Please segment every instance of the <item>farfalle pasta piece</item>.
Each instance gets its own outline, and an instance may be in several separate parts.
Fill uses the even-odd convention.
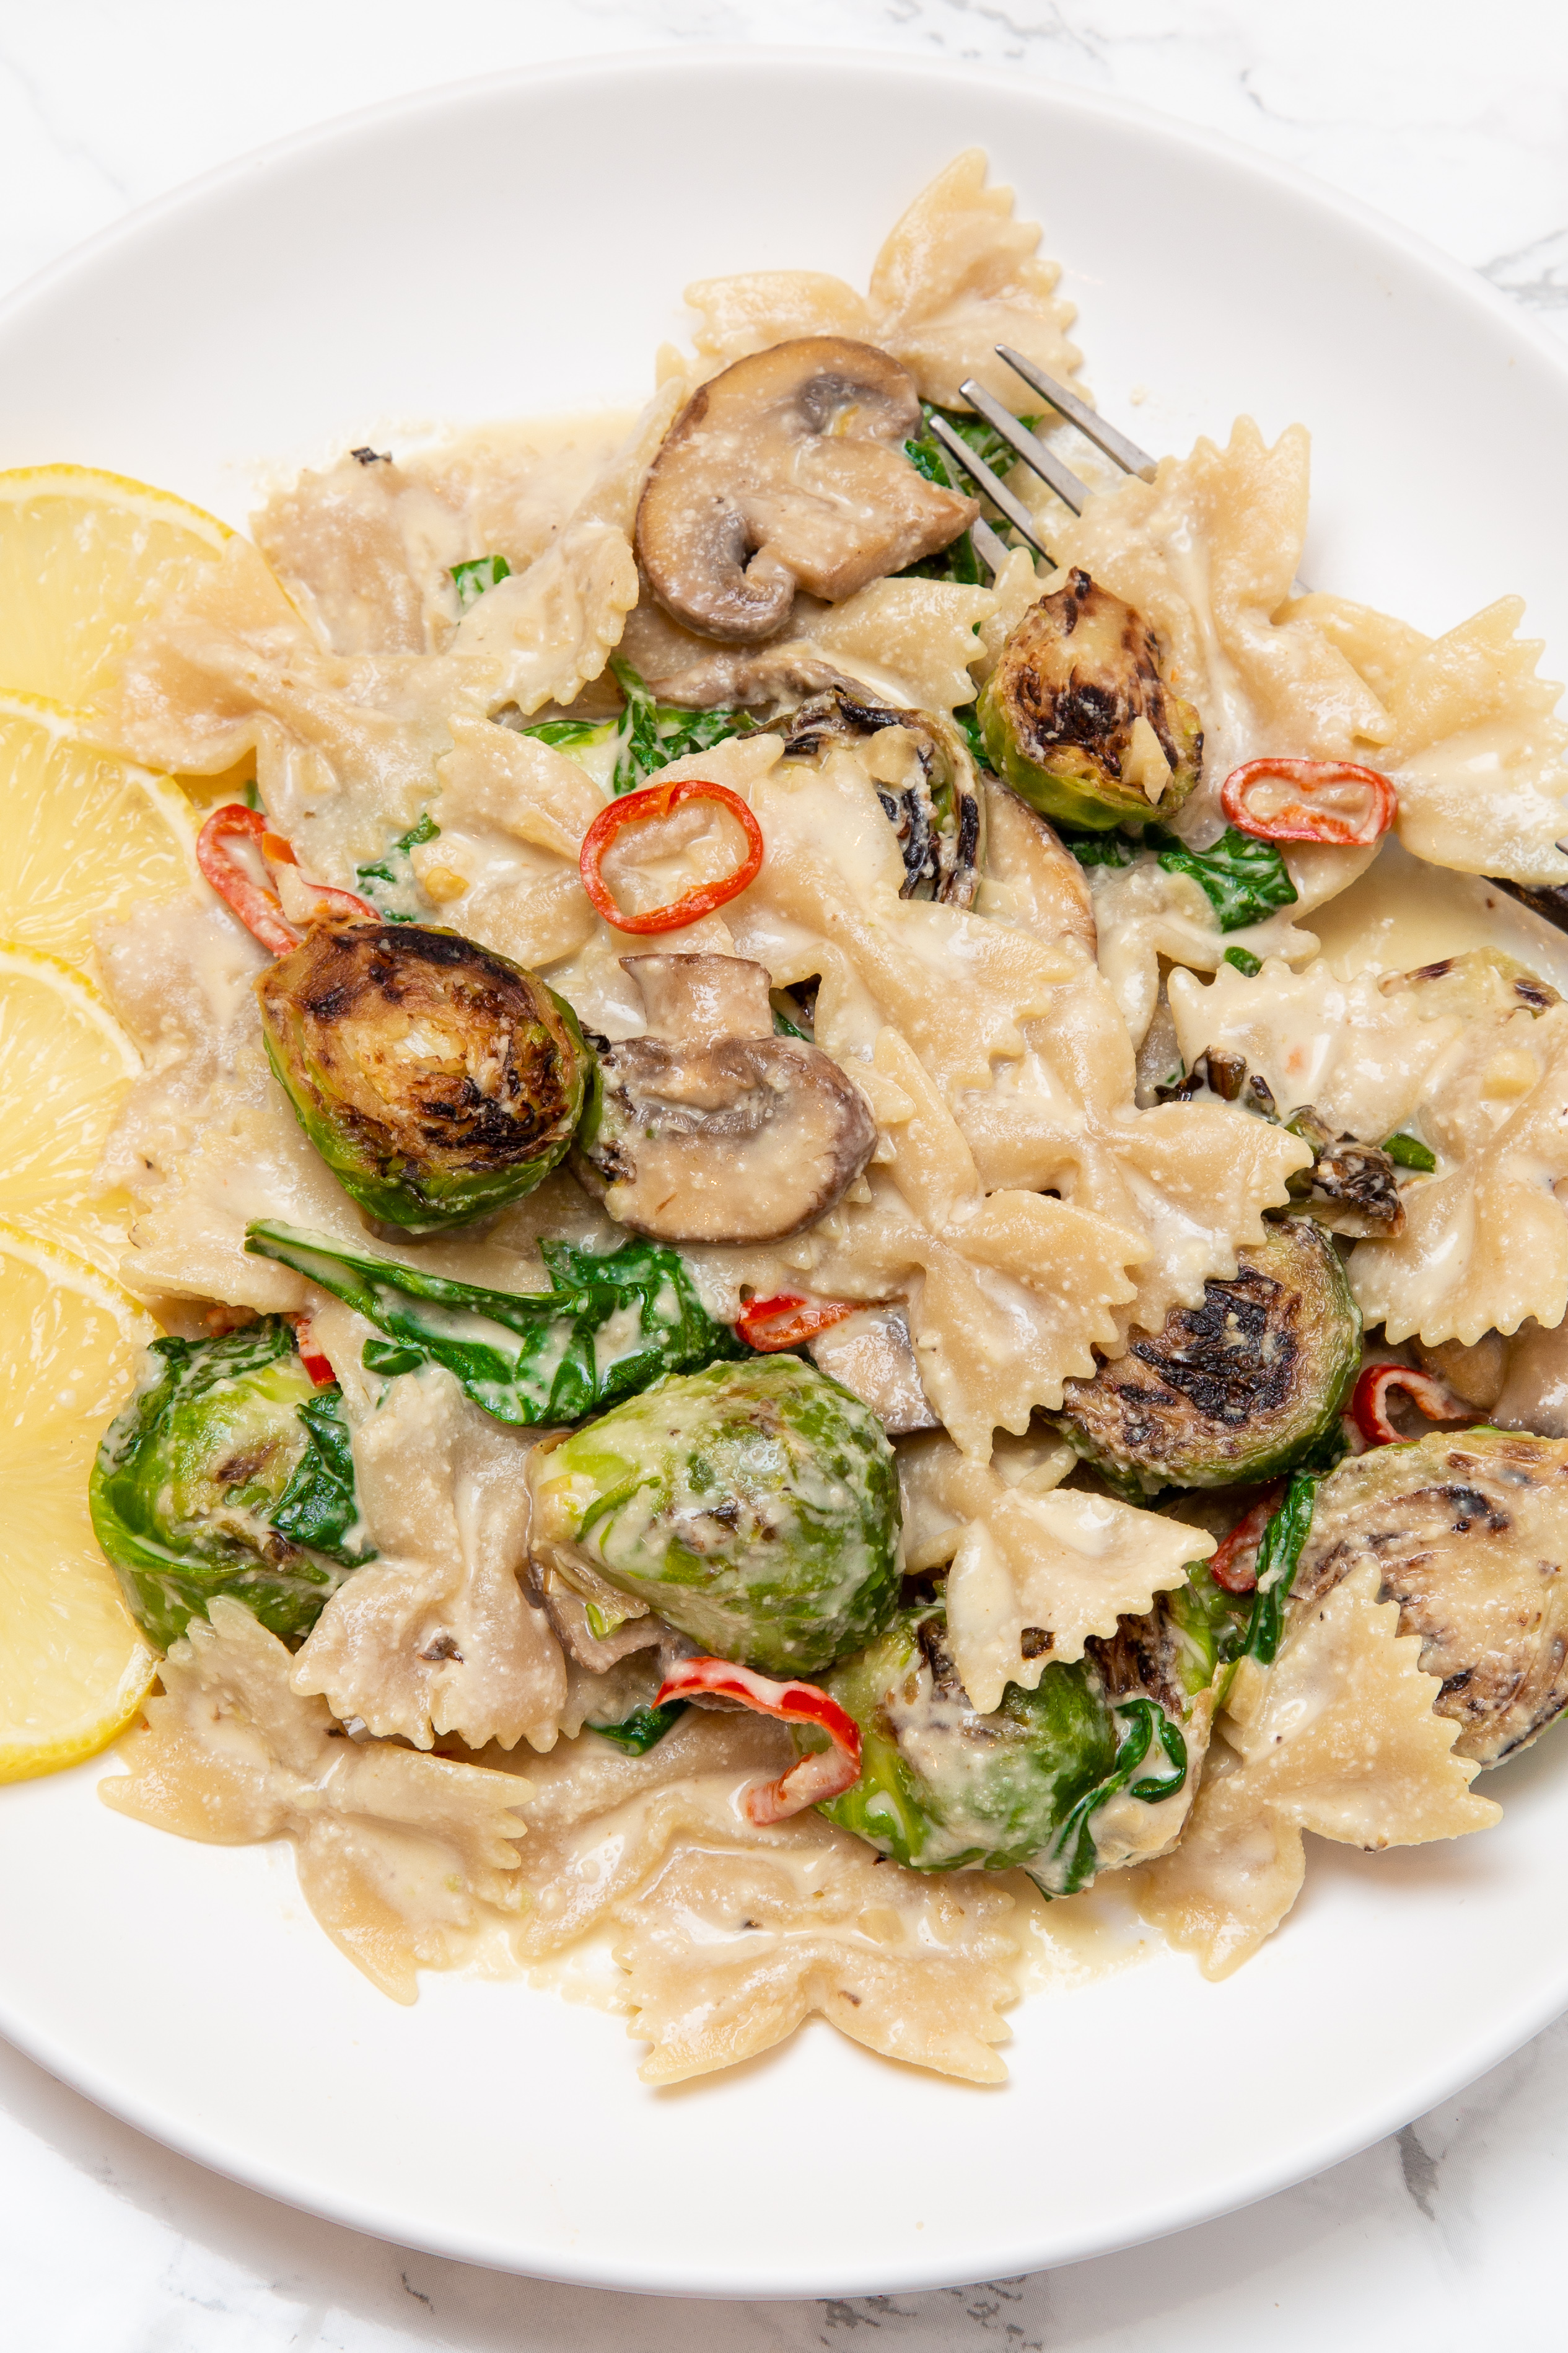
[[[1129,1272],[1148,1252],[1142,1233],[1043,1194],[1015,1189],[984,1193],[964,1140],[910,1045],[889,1028],[879,1038],[873,1066],[911,1105],[910,1115],[888,1130],[886,1173],[873,1176],[869,1207],[840,1208],[818,1249],[821,1288],[854,1283],[862,1297],[908,1286],[910,1324],[922,1388],[960,1448],[984,1460],[996,1427],[1021,1434],[1036,1408],[1059,1405],[1062,1383],[1080,1366],[1092,1370],[1094,1344],[1114,1346],[1118,1330],[1111,1311],[1136,1296]]]
[[[1568,856],[1560,846],[1568,830],[1568,728],[1556,714],[1561,688],[1535,675],[1542,645],[1516,635],[1525,608],[1520,598],[1503,597],[1436,640],[1368,608],[1324,595],[1294,603],[1289,613],[1312,620],[1344,653],[1388,709],[1392,733],[1376,763],[1392,776],[1398,796],[1397,832],[1408,849],[1432,864],[1539,885],[1568,881]]]
[[[1074,1459],[1068,1450],[1030,1440],[1000,1447],[987,1466],[967,1458],[942,1434],[909,1440],[899,1449],[900,1485],[906,1501],[906,1543],[911,1521],[921,1538],[906,1554],[911,1569],[951,1561],[946,1588],[947,1634],[960,1680],[977,1710],[989,1715],[999,1705],[1007,1683],[1036,1690],[1048,1663],[1081,1659],[1088,1637],[1114,1637],[1121,1616],[1143,1617],[1159,1591],[1184,1584],[1189,1563],[1209,1556],[1215,1537],[1101,1495],[1058,1488]]]
[[[1007,343],[1058,380],[1068,378],[1080,364],[1080,355],[1066,338],[1074,307],[1057,295],[1060,266],[1038,257],[1039,228],[1014,219],[1012,191],[985,185],[987,164],[983,149],[963,152],[917,196],[885,240],[872,269],[869,290],[879,342],[913,372],[925,397],[942,406],[963,407],[961,383],[972,375],[1008,406],[1018,405],[1018,381],[996,356],[994,345]]]
[[[434,1366],[395,1378],[368,1414],[350,1407],[356,1484],[362,1514],[381,1556],[337,1588],[296,1659],[290,1685],[298,1694],[325,1696],[339,1719],[359,1718],[376,1736],[399,1736],[423,1750],[451,1733],[474,1750],[492,1743],[510,1750],[522,1738],[542,1752],[553,1746],[568,1688],[563,1655],[543,1612],[526,1599],[519,1578],[527,1558],[529,1508],[524,1467],[531,1440],[498,1423],[466,1398],[451,1373]]]
[[[723,364],[786,340],[829,333],[871,343],[889,352],[913,373],[923,397],[941,406],[966,408],[959,385],[973,375],[1003,400],[1017,406],[1017,382],[994,354],[997,343],[1009,343],[1058,379],[1068,379],[1081,363],[1067,334],[1074,309],[1057,294],[1060,266],[1038,257],[1039,228],[1014,219],[1011,190],[987,186],[984,151],[973,148],[960,154],[916,197],[885,240],[873,268],[868,298],[825,272],[761,271],[689,286],[685,300],[700,314],[693,341],[704,358]]]
[[[1421,1107],[1421,1125],[1438,1155],[1437,1173],[1402,1189],[1405,1227],[1395,1241],[1358,1243],[1350,1261],[1350,1281],[1367,1324],[1382,1323],[1391,1343],[1416,1335],[1431,1345],[1452,1338],[1471,1345],[1489,1330],[1513,1334],[1527,1318],[1554,1326],[1568,1309],[1568,1220],[1554,1188],[1568,1180],[1568,1008],[1557,1006],[1537,1019],[1517,1013],[1501,1025],[1477,1024],[1460,1064],[1445,1068],[1442,1092]]]
[[[1005,2034],[994,2013],[1016,1995],[1016,1942],[1004,1925],[1015,1897],[994,1883],[932,1879],[875,1860],[862,1843],[810,1812],[763,1828],[752,1823],[742,1802],[749,1787],[786,1768],[795,1753],[784,1727],[764,1717],[691,1710],[645,1756],[630,1757],[586,1731],[529,1767],[529,1831],[521,1873],[531,1896],[510,1933],[520,1956],[544,1957],[613,1921],[633,2033],[655,2044],[644,2078],[668,2083],[734,2063],[780,2041],[814,2010],[876,2049],[975,2081],[998,2080],[1003,2072],[988,2048]]]
[[[1240,1056],[1268,1086],[1282,1114],[1310,1102],[1334,1131],[1378,1143],[1415,1116],[1467,1028],[1469,1016],[1427,990],[1384,987],[1385,975],[1371,967],[1345,982],[1318,961],[1294,974],[1279,960],[1269,960],[1256,976],[1222,967],[1207,986],[1179,970],[1169,975],[1168,997],[1182,1060],[1190,1071],[1210,1047]],[[1474,1012],[1511,1013],[1517,1001],[1496,973],[1494,988],[1479,974]]]
[[[1064,1201],[1148,1235],[1151,1250],[1137,1268],[1137,1295],[1124,1321],[1158,1331],[1173,1304],[1197,1305],[1206,1280],[1235,1275],[1237,1245],[1263,1239],[1262,1212],[1288,1201],[1288,1176],[1309,1161],[1310,1149],[1279,1129],[1212,1103],[1136,1109],[1134,1054],[1106,984],[1086,962],[1057,992],[1049,1012],[1026,1024],[1028,1054],[987,1090],[972,1089],[953,1097],[954,1111],[984,1184],[1058,1192]]]
[[[749,2058],[781,2042],[813,2013],[870,2050],[973,2083],[1000,2083],[1007,2073],[994,2047],[1010,2033],[998,2012],[1017,1998],[1013,1894],[975,1875],[922,1875],[882,1863],[852,1837],[810,1816],[787,1861],[761,1851],[721,1852],[699,1845],[679,1849],[644,1894],[621,1908],[614,1955],[626,1973],[630,2033],[654,2046],[640,2072],[645,2082],[670,2084]]]
[[[1305,1875],[1304,1832],[1372,1850],[1459,1836],[1496,1822],[1500,1810],[1469,1791],[1477,1767],[1452,1753],[1458,1725],[1432,1712],[1437,1686],[1419,1667],[1420,1638],[1397,1634],[1398,1606],[1378,1601],[1378,1572],[1370,1563],[1354,1570],[1297,1623],[1271,1670],[1256,1672],[1234,1695],[1184,1835],[1173,1852],[1139,1875],[1136,1895],[1142,1914],[1215,1979],[1228,1975],[1255,1951],[1291,1909]]]
[[[1353,882],[1375,852],[1289,845],[1282,854],[1298,898],[1258,921],[1225,934],[1206,893],[1193,875],[1163,869],[1155,855],[1144,853],[1124,868],[1100,867],[1090,873],[1100,965],[1134,1044],[1142,1043],[1158,1003],[1162,962],[1202,972],[1218,971],[1233,948],[1260,962],[1277,958],[1296,966],[1309,962],[1319,954],[1319,936],[1297,920]]]
[[[386,457],[365,462],[350,455],[324,473],[305,472],[251,519],[255,543],[329,651],[343,655],[421,653],[438,649],[452,634],[456,604],[449,568],[469,553],[462,512]]]
[[[494,701],[511,704],[526,718],[546,702],[571,703],[585,685],[599,678],[622,636],[626,617],[637,602],[638,578],[630,542],[623,529],[593,517],[574,517],[552,545],[525,572],[502,581],[482,597],[464,618],[452,643],[454,656],[483,659],[495,666],[499,690]]]
[[[417,1968],[451,1966],[487,1914],[514,1912],[521,1898],[516,1849],[528,1786],[514,1777],[342,1736],[322,1702],[292,1692],[289,1651],[237,1601],[220,1596],[174,1647],[161,1670],[163,1692],[145,1704],[144,1723],[120,1744],[128,1773],[100,1782],[100,1796],[115,1810],[190,1839],[238,1845],[287,1836],[295,1846],[301,1892],[319,1923],[343,1953],[395,2000],[415,2000]]]

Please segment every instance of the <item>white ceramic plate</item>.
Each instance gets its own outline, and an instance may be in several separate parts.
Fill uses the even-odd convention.
[[[1305,574],[1436,629],[1518,588],[1560,665],[1568,651],[1568,364],[1478,281],[1328,193],[1176,126],[1079,94],[899,59],[681,53],[550,70],[378,111],[242,164],[100,240],[23,294],[0,319],[0,466],[74,459],[161,482],[243,523],[257,459],[300,462],[420,426],[637,398],[689,280],[747,268],[807,264],[863,280],[879,237],[910,196],[959,147],[982,142],[1067,266],[1089,376],[1107,409],[1159,450],[1251,410],[1269,432],[1300,417],[1315,428],[1319,504]],[[169,2144],[278,2197],[368,2231],[465,2259],[605,2286],[760,2296],[869,2291],[1014,2274],[1159,2234],[1257,2198],[1342,2158],[1454,2092],[1568,2005],[1568,1739],[1561,1733],[1488,1784],[1508,1807],[1501,1831],[1452,1845],[1369,1858],[1314,1842],[1305,1897],[1260,1958],[1219,1988],[1174,1956],[1016,2010],[1009,2087],[984,2093],[876,2061],[817,2024],[763,2061],[675,2094],[641,2088],[619,2021],[521,1986],[430,1978],[414,2011],[384,2001],[311,1925],[283,1849],[204,1849],[117,1819],[94,1799],[98,1767],[0,1792],[0,2028],[60,2077]]]

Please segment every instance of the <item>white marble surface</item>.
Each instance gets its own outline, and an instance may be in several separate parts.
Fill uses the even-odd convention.
[[[402,2251],[300,2216],[206,2174],[102,2115],[0,2044],[0,2344],[37,2353],[384,2353],[434,2347],[472,2353],[781,2353],[825,2346],[944,2353],[1082,2348],[1082,2353],[1241,2353],[1337,2346],[1403,2353],[1490,2341],[1560,2342],[1559,2219],[1568,2187],[1568,2021],[1455,2100],[1358,2158],[1246,2212],[1151,2247],[1043,2276],[920,2296],[741,2306],[622,2297],[506,2278]],[[0,0],[0,293],[130,208],[247,149],[344,111],[437,83],[549,58],[699,41],[818,43],[974,59],[1144,100],[1312,171],[1426,234],[1568,333],[1568,11],[1551,0],[1324,0],[1289,10],[1270,0],[268,0],[265,9],[224,0]],[[1161,2068],[1176,2130],[1182,2100],[1203,2098],[1204,2066],[1246,2065],[1246,2054],[1171,2052]],[[1398,1988],[1368,1989],[1399,2032]]]

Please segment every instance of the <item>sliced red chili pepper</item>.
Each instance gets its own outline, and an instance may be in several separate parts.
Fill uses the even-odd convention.
[[[322,1387],[334,1384],[337,1377],[329,1359],[311,1345],[311,1319],[307,1314],[299,1314],[293,1317],[297,1345],[302,1364],[316,1387]]]
[[[285,919],[278,895],[252,881],[225,844],[236,836],[254,839],[270,863],[298,866],[297,857],[285,839],[272,832],[263,813],[240,804],[226,804],[215,810],[201,828],[196,846],[197,861],[203,875],[255,937],[276,955],[283,955],[300,944],[300,934]],[[363,920],[379,921],[374,909],[357,894],[329,885],[312,884],[319,902],[331,911]]]
[[[837,1701],[817,1686],[802,1681],[773,1682],[745,1667],[710,1656],[677,1662],[656,1695],[656,1706],[704,1693],[737,1699],[752,1709],[788,1723],[813,1724],[826,1733],[832,1746],[803,1757],[774,1782],[754,1785],[747,1793],[744,1810],[757,1827],[782,1821],[852,1787],[860,1773],[861,1736],[858,1724]]]
[[[1258,1553],[1265,1532],[1279,1505],[1284,1488],[1278,1483],[1233,1527],[1205,1565],[1215,1584],[1223,1590],[1236,1595],[1256,1589]]]
[[[1392,1390],[1406,1395],[1428,1420],[1438,1421],[1472,1419],[1471,1409],[1457,1397],[1445,1383],[1426,1373],[1396,1364],[1381,1364],[1366,1366],[1356,1383],[1351,1404],[1352,1416],[1369,1446],[1405,1442],[1390,1418],[1385,1401]]]
[[[351,916],[356,920],[380,921],[377,911],[361,896],[340,887],[313,882],[307,885],[314,892],[319,902],[332,912]],[[261,853],[270,865],[286,864],[298,870],[299,861],[291,845],[282,837],[268,829],[260,837]]]
[[[799,1294],[781,1294],[745,1303],[736,1319],[735,1328],[742,1340],[755,1351],[772,1353],[798,1346],[857,1312],[856,1303],[839,1301],[813,1302]]]
[[[1230,773],[1221,789],[1221,805],[1227,820],[1250,835],[1275,841],[1294,840],[1347,846],[1370,846],[1390,828],[1397,815],[1397,795],[1388,777],[1365,766],[1346,763],[1265,757],[1247,762]],[[1269,785],[1285,788],[1270,795]]]
[[[286,922],[277,895],[253,881],[225,846],[230,837],[245,837],[259,841],[268,828],[263,814],[239,804],[228,804],[215,810],[201,828],[196,846],[197,861],[203,875],[255,937],[275,955],[283,955],[299,944],[300,935]]]
[[[580,869],[584,888],[597,913],[616,929],[633,934],[657,934],[685,927],[716,910],[743,891],[759,872],[764,851],[763,837],[752,811],[736,793],[720,785],[697,778],[683,778],[634,791],[610,802],[593,821],[584,838],[580,856]],[[723,808],[742,828],[748,844],[746,856],[728,877],[695,886],[669,904],[638,915],[623,912],[602,878],[601,866],[605,853],[627,824],[668,817],[677,807],[692,800],[707,800]]]

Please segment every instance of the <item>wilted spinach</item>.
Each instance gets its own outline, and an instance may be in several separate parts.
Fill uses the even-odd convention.
[[[643,1388],[664,1374],[694,1370],[718,1358],[741,1358],[750,1354],[730,1327],[708,1316],[677,1251],[639,1239],[602,1255],[557,1240],[541,1244],[552,1288],[541,1293],[513,1293],[480,1288],[352,1250],[327,1238],[270,1222],[247,1227],[247,1250],[285,1262],[355,1309],[386,1336],[366,1342],[362,1356],[366,1368],[390,1377],[437,1363],[452,1372],[470,1398],[500,1421],[523,1426],[574,1420]]]

